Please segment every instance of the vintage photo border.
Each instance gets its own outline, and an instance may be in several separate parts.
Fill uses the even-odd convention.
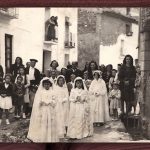
[[[73,1],[69,0],[27,0],[1,0],[0,2],[0,6],[3,7],[40,7],[45,6],[58,7],[105,7],[128,7],[126,6],[134,7],[132,6],[139,7],[146,7],[150,6],[150,1],[148,0],[119,0],[76,0]],[[150,144],[137,144],[133,143],[119,144],[121,143],[115,144],[110,144],[104,143],[106,144],[98,143],[100,144],[95,144],[95,145],[94,149],[97,150],[104,149],[108,149],[113,150],[111,149],[119,150],[128,149],[128,150],[132,149],[133,150],[138,148],[139,149],[146,150],[150,149]],[[29,144],[10,144],[6,143],[8,144],[0,144],[0,149],[7,150],[9,149],[14,150],[12,149],[18,150],[16,149],[21,149],[21,147],[25,147],[25,145],[31,145]],[[76,147],[80,147],[80,149],[86,149],[87,147],[92,149],[94,143],[92,144],[83,144],[79,143],[81,144],[75,144]],[[59,148],[63,145],[59,144],[51,144],[51,147],[61,149]],[[27,148],[29,147],[31,146],[27,146]],[[32,148],[33,147],[29,148],[32,149]]]

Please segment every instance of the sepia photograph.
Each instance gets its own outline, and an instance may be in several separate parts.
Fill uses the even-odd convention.
[[[150,52],[150,7],[50,7],[1,7],[0,10],[0,142],[7,143],[98,143],[106,142],[109,143],[126,143],[130,142],[149,143],[150,141]]]

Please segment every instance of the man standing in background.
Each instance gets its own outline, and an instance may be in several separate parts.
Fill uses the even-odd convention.
[[[26,74],[28,74],[29,79],[30,83],[29,92],[29,101],[30,99],[29,108],[29,114],[31,115],[32,108],[34,100],[35,94],[41,79],[40,72],[39,70],[35,68],[35,66],[38,61],[35,59],[30,59],[30,67],[28,68],[26,68]]]

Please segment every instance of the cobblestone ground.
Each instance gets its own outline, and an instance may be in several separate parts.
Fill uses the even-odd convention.
[[[111,121],[106,124],[106,125],[99,127],[95,127],[94,130],[94,135],[91,137],[85,138],[81,140],[68,141],[71,142],[75,143],[84,142],[82,143],[91,142],[95,143],[102,142],[111,142],[115,143],[115,142],[119,143],[120,141],[120,143],[129,142],[150,142],[150,141],[145,139],[146,138],[140,137],[140,138],[135,140],[135,139],[131,138],[134,137],[130,135],[125,128],[122,122],[120,120],[118,121]]]
[[[132,140],[131,136],[127,133],[125,128],[123,124],[119,121],[110,121],[112,122],[108,122],[106,125],[99,127],[95,127],[94,130],[94,135],[92,137],[88,137],[81,140],[76,140],[70,142],[95,142],[93,143],[102,142],[119,142],[130,141]]]
[[[29,120],[21,119],[17,119],[13,118],[13,114],[12,116],[11,114],[10,119],[11,117],[10,121],[10,125],[6,125],[5,120],[6,119],[3,119],[2,124],[0,127],[0,142],[8,142],[23,143],[25,142],[28,130],[29,124]]]
[[[111,121],[106,124],[106,125],[99,127],[95,127],[94,130],[94,135],[91,137],[85,138],[81,140],[67,141],[63,139],[64,140],[60,140],[60,142],[69,142],[76,143],[85,142],[83,143],[90,142],[96,143],[99,142],[150,142],[150,141],[147,140],[143,138],[139,140],[134,141],[132,137],[126,130],[122,122],[120,121]],[[20,119],[16,120],[12,116],[10,120],[11,124],[10,125],[6,125],[4,119],[1,126],[0,127],[0,142],[15,142],[22,143],[26,142],[26,136],[28,131],[29,121],[29,120]]]

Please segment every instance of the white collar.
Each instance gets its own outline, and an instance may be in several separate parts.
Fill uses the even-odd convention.
[[[8,88],[9,84],[5,83],[4,86],[5,84],[5,88]]]

